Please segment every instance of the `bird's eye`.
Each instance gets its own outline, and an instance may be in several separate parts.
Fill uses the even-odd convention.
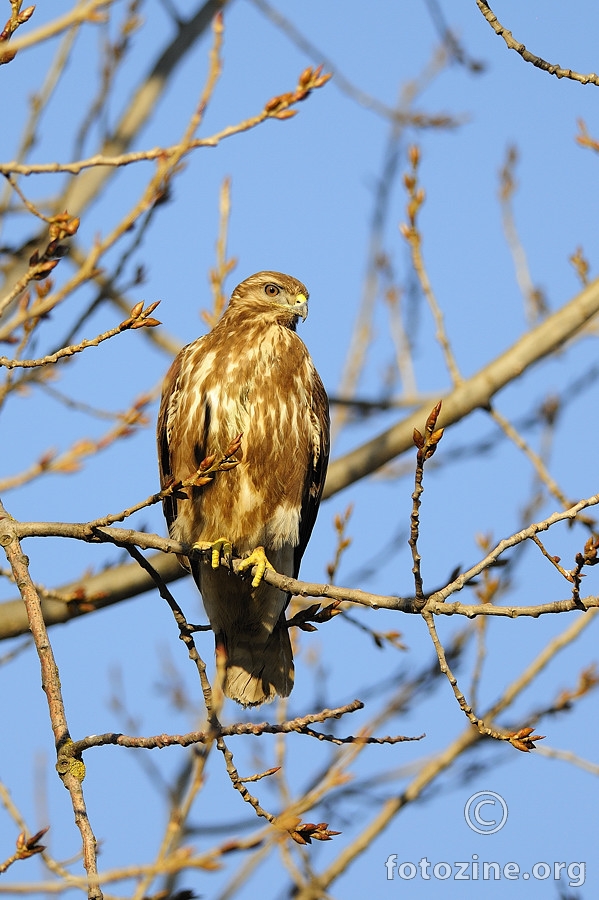
[[[265,286],[264,291],[268,297],[275,297],[280,293],[280,289],[277,285],[270,283]]]

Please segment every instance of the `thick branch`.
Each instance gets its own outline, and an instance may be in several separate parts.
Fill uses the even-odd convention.
[[[118,565],[107,569],[78,581],[69,583],[56,589],[56,594],[70,597],[79,594],[79,600],[70,602],[58,599],[42,599],[42,609],[45,622],[49,626],[64,623],[78,617],[140,595],[155,588],[155,582],[136,562]],[[0,639],[15,637],[27,633],[29,629],[27,617],[21,598],[8,601],[0,605]],[[174,554],[156,553],[150,557],[151,564],[165,582],[170,583],[189,574],[181,567]]]
[[[458,385],[443,398],[443,408],[439,420],[439,427],[445,427],[459,421],[474,410],[487,407],[494,395],[521,375],[531,366],[551,354],[571,338],[599,312],[599,278],[587,286],[581,293],[535,328],[524,335],[508,350],[467,380]],[[348,454],[330,464],[323,497],[327,498],[373,472],[400,454],[412,448],[413,428],[421,428],[428,411],[426,404],[411,415]]]

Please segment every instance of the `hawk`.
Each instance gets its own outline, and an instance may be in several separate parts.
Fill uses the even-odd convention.
[[[329,452],[329,416],[327,395],[307,349],[295,331],[298,319],[308,316],[308,291],[301,282],[286,274],[268,271],[254,274],[235,288],[225,313],[211,332],[186,346],[175,359],[164,381],[157,433],[161,488],[190,478],[208,456],[223,457],[237,436],[242,435],[241,447],[235,452],[236,466],[226,471],[217,471],[208,483],[171,495],[162,502],[171,538],[192,545],[207,542],[214,548],[212,563],[194,558],[181,560],[192,574],[201,593],[218,649],[224,650],[225,670],[223,687],[225,695],[248,707],[291,694],[294,677],[293,657],[285,614],[290,595],[261,580],[265,565],[271,565],[278,572],[295,578],[314,525],[326,475]],[[253,581],[220,565],[220,553],[223,549],[245,559],[240,568],[249,570],[258,562],[258,573]]]

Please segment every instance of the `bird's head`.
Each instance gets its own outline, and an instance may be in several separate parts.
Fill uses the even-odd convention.
[[[270,320],[294,329],[297,323],[298,317],[305,319],[308,313],[308,291],[300,281],[286,274],[270,271],[262,271],[251,276],[236,287],[232,294],[229,307],[233,309],[243,309],[254,314],[258,313]]]

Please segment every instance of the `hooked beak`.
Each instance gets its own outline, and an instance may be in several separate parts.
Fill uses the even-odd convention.
[[[305,320],[308,314],[308,298],[302,293],[295,295],[294,310],[297,314],[297,315],[301,316],[302,320]]]

